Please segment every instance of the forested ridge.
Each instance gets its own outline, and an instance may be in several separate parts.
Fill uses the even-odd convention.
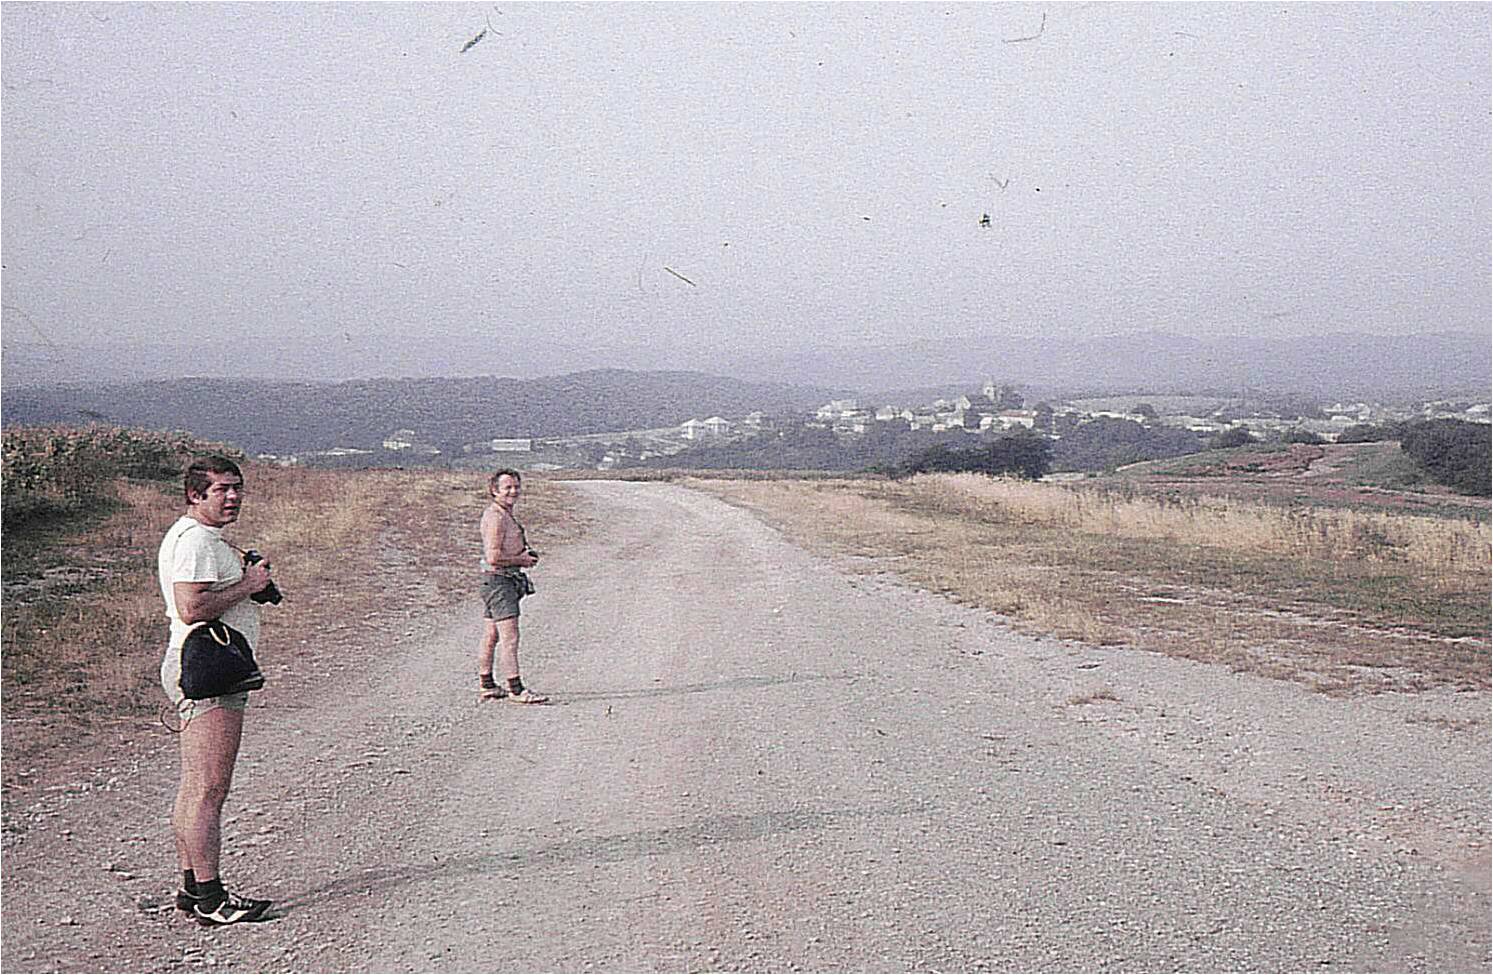
[[[621,370],[597,370],[529,380],[494,377],[360,380],[336,383],[278,382],[255,380],[187,379],[102,385],[64,385],[6,390],[3,415],[6,425],[102,422],[153,430],[189,430],[197,436],[234,443],[253,453],[282,453],[377,445],[394,430],[410,429],[420,441],[447,450],[490,438],[565,436],[670,426],[715,415],[738,416],[751,411],[807,410],[836,395],[832,390],[767,383],[752,383],[691,372],[637,372]]]

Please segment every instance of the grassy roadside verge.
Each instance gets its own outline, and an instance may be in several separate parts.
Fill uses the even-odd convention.
[[[1338,695],[1448,687],[1485,691],[1489,686],[1489,526],[1406,515],[1287,510],[1248,502],[1201,499],[1182,504],[1055,485],[993,480],[971,475],[927,475],[900,482],[875,479],[681,479],[687,484],[747,508],[806,545],[856,558],[861,572],[894,572],[916,585],[1004,615],[1019,629],[1097,644],[1123,645],[1301,683]]]
[[[104,749],[160,729],[154,724],[165,700],[157,674],[168,631],[156,574],[156,551],[166,527],[183,512],[179,481],[117,479],[93,508],[33,532],[7,532],[5,568],[6,599],[0,653],[3,669],[3,778],[7,803]],[[244,464],[248,494],[243,518],[224,533],[237,546],[258,548],[272,563],[286,601],[264,611],[263,662],[275,682],[309,684],[324,678],[350,645],[377,647],[390,620],[470,600],[478,547],[476,525],[486,498],[485,475],[423,470],[324,471]],[[583,530],[565,508],[564,487],[536,476],[526,478],[522,517],[537,545],[552,549]],[[306,639],[307,634],[329,634],[329,639]]]

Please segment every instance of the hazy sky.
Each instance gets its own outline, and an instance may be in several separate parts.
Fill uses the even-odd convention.
[[[146,5],[7,2],[0,6],[5,368],[25,367],[20,344],[67,348],[96,339],[145,345],[319,343],[321,349],[405,337],[682,348],[710,342],[754,349],[996,333],[1114,333],[1161,329],[1196,335],[1467,331],[1490,329],[1490,8],[1488,4],[802,4]]]

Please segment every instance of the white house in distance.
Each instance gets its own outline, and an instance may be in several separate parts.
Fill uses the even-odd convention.
[[[936,422],[933,428],[935,432],[957,429],[961,430],[966,429],[968,415],[965,410],[954,405],[953,408],[936,413]]]
[[[719,416],[713,416],[703,421],[692,418],[680,425],[679,434],[684,440],[700,440],[728,436],[735,426],[729,421]]]
[[[858,401],[854,399],[843,399],[841,400],[833,400],[817,409],[815,418],[821,422],[830,421],[856,413],[858,409]]]
[[[400,451],[412,449],[416,441],[416,434],[413,430],[403,429],[394,431],[381,443],[384,449],[392,451]]]
[[[858,435],[865,434],[870,424],[874,422],[872,418],[873,414],[870,410],[858,410],[843,414],[834,421],[831,428],[836,434],[853,434]]]
[[[490,440],[490,449],[494,452],[532,452],[532,438],[498,438]]]

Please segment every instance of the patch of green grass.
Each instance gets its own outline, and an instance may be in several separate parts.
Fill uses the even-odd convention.
[[[1375,443],[1366,445],[1348,455],[1340,469],[1340,477],[1346,483],[1357,486],[1375,487],[1392,490],[1421,490],[1434,486],[1410,456],[1401,451],[1397,443]]]

